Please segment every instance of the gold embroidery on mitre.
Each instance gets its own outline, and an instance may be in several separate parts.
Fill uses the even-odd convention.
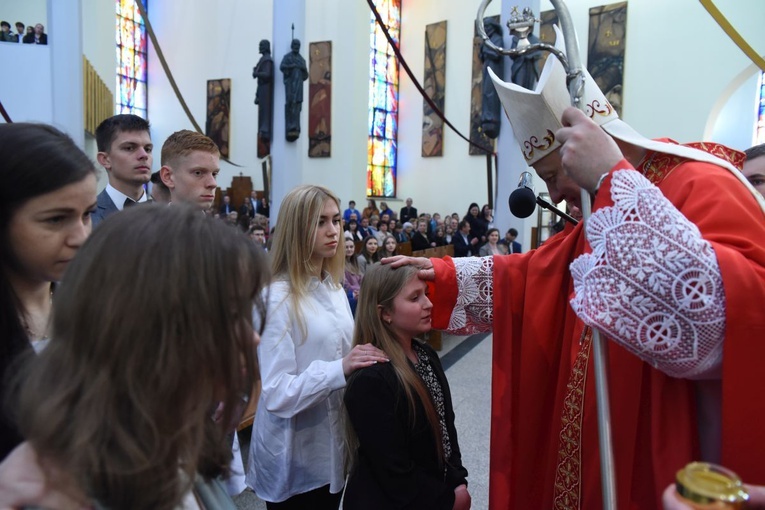
[[[531,160],[534,155],[534,148],[543,151],[547,150],[555,143],[555,134],[548,128],[546,136],[542,137],[545,143],[540,143],[537,136],[531,136],[529,140],[525,141],[523,145],[524,149],[523,153],[526,160]]]
[[[592,119],[596,113],[602,116],[609,116],[613,112],[613,108],[610,103],[606,99],[605,103],[605,107],[601,107],[600,101],[596,99],[593,102],[586,105],[587,109],[587,115]]]
[[[583,340],[570,375],[561,415],[561,431],[559,437],[559,447],[554,488],[553,508],[557,510],[580,509],[581,489],[581,435],[584,412],[584,398],[589,357],[592,338],[592,329],[586,326],[583,332]]]

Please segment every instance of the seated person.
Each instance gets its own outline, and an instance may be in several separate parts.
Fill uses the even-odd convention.
[[[355,243],[350,239],[345,239],[344,243],[345,249],[345,266],[343,287],[347,295],[352,313],[355,317],[355,312],[361,283],[363,274],[359,265],[357,257],[355,253]]]
[[[377,240],[372,234],[363,239],[361,251],[357,258],[359,266],[363,275],[366,271],[367,267],[379,261],[379,257],[378,250],[379,244]]]

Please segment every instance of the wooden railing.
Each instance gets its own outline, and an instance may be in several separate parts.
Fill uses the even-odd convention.
[[[454,246],[450,244],[448,245],[431,248],[424,250],[413,251],[410,255],[414,257],[437,258],[441,258],[445,256],[454,256]]]

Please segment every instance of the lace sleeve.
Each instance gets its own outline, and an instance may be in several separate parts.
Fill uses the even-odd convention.
[[[454,258],[458,291],[457,301],[449,321],[448,332],[459,335],[467,335],[491,330],[493,319],[493,270],[494,262],[493,257],[474,257]]]
[[[726,303],[720,269],[712,245],[703,239],[697,227],[691,222],[652,184],[637,171],[619,170],[613,174],[610,192],[615,206],[598,209],[591,217],[585,234],[594,252],[578,257],[571,265],[576,295],[571,303],[575,312],[585,323],[598,329],[656,368],[673,377],[698,378],[712,374],[719,369],[722,361]]]

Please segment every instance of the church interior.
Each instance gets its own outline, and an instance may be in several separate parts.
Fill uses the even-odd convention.
[[[155,151],[153,172],[159,171],[159,148],[172,133],[182,129],[199,130],[217,141],[221,152],[216,208],[227,194],[237,209],[253,190],[270,203],[272,228],[284,196],[301,183],[326,186],[339,197],[343,209],[353,200],[361,211],[369,197],[399,212],[409,197],[420,212],[465,216],[470,203],[489,204],[500,234],[514,227],[524,250],[544,242],[558,218],[539,207],[527,219],[513,216],[507,202],[523,173],[529,171],[503,112],[495,139],[481,134],[481,40],[474,27],[479,0],[374,0],[417,83],[410,77],[388,45],[367,2],[360,0],[143,0],[145,20],[134,0],[0,0],[0,20],[44,26],[48,44],[0,43],[0,100],[6,121],[51,123],[69,135],[95,162],[97,153],[94,126],[115,113],[134,113],[149,120]],[[765,74],[737,43],[742,41],[761,53],[765,47],[765,6],[761,0],[715,0],[715,4],[741,38],[732,38],[704,6],[705,0],[628,0],[608,5],[598,0],[567,0],[585,67],[608,83],[608,97],[626,123],[648,138],[668,138],[681,142],[712,141],[741,151],[765,141]],[[474,508],[487,508],[491,336],[459,337],[444,335],[442,355],[455,358],[449,371],[463,452],[471,477]],[[538,19],[532,35],[549,42],[550,0],[495,0],[486,7],[485,16],[498,17],[503,27],[510,17],[528,7]],[[274,65],[271,139],[262,138],[262,105],[256,104],[259,82],[254,76],[263,39],[269,42]],[[306,64],[308,78],[299,83],[302,106],[295,115],[301,131],[290,134],[288,96],[290,89],[279,66],[290,53],[293,40],[300,41],[299,51]],[[251,492],[236,500],[238,508],[266,508]],[[446,123],[423,98],[419,84],[441,110]],[[512,59],[504,57],[504,80],[512,81]],[[545,193],[545,183],[534,174],[532,185],[537,193]],[[514,45],[512,33],[503,28],[503,47]],[[103,170],[98,177],[100,192],[108,181]],[[489,150],[471,146],[465,137]]]

